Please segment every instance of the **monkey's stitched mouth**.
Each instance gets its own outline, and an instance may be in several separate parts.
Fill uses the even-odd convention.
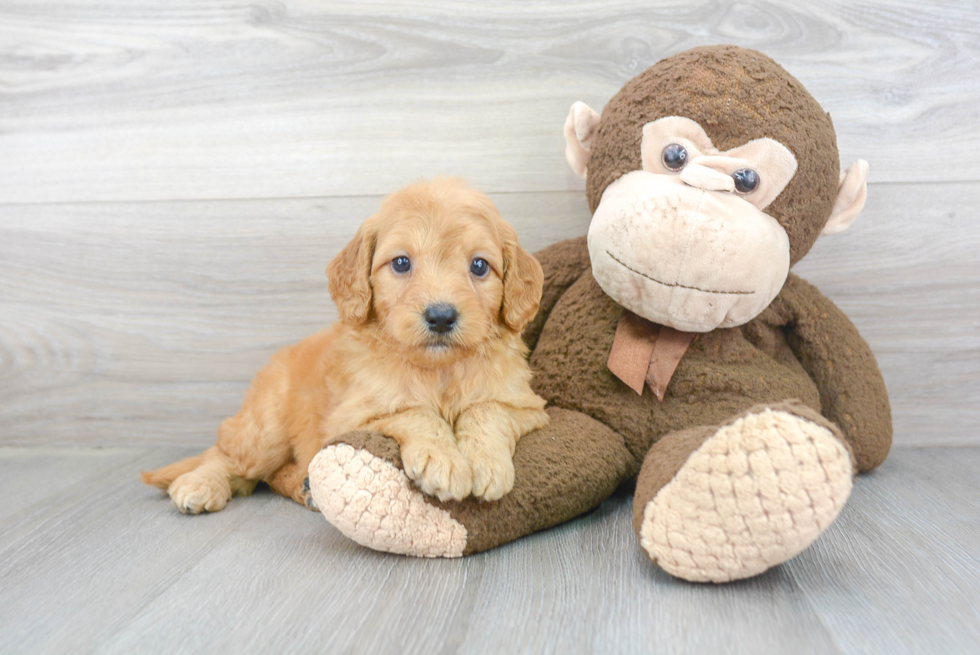
[[[607,250],[606,253],[611,259],[628,270],[649,280],[666,287],[673,288],[679,288],[698,291],[704,293],[726,295],[753,295],[755,291],[724,291],[703,289],[698,287],[689,286],[677,283],[667,283],[656,279],[646,274],[631,267],[619,259]]]

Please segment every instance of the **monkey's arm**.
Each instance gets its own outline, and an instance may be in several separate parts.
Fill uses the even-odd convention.
[[[892,425],[890,405],[884,381],[870,347],[844,313],[813,286],[791,273],[779,296],[787,311],[786,337],[791,348],[819,389],[823,415],[835,422],[847,437],[854,451],[859,471],[871,470],[883,462],[887,455],[892,441]]]
[[[586,239],[586,236],[570,239],[556,243],[533,254],[540,263],[544,273],[543,293],[538,314],[525,328],[522,336],[529,349],[533,352],[546,320],[564,292],[591,266]]]

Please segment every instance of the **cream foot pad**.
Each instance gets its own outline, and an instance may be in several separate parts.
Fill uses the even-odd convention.
[[[809,545],[832,523],[850,495],[853,474],[850,456],[844,446],[829,430],[787,412],[767,410],[741,418],[709,437],[646,506],[640,532],[641,545],[659,566],[672,575],[691,581],[722,582],[754,576],[795,556]]]
[[[424,557],[460,557],[465,550],[467,536],[466,529],[447,512],[427,503],[419,490],[412,485],[406,474],[388,461],[369,452],[346,444],[336,444],[324,448],[313,460],[309,469],[311,494],[326,519],[345,535],[360,544],[375,550]]]

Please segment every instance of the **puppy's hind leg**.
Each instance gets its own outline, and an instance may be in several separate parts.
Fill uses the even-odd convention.
[[[175,507],[183,513],[197,514],[203,511],[212,512],[222,510],[233,495],[250,495],[257,482],[271,475],[290,461],[292,455],[287,435],[278,412],[268,410],[272,399],[261,385],[254,385],[241,411],[222,423],[218,431],[218,442],[199,456],[185,461],[197,465],[176,477],[166,488]],[[152,480],[164,470],[176,468],[175,472],[181,469],[182,462],[143,476]]]
[[[297,351],[297,346],[281,350],[255,377],[239,412],[222,422],[218,430],[217,444],[199,455],[142,475],[144,482],[167,490],[174,504],[181,512],[194,514],[222,509],[233,495],[250,495],[258,481],[266,480],[290,462],[300,460],[292,450],[288,418],[296,413],[291,393],[291,373],[298,353],[306,358],[315,357],[325,337],[321,335],[306,340],[306,349]],[[316,451],[315,447],[303,464],[304,469]],[[305,471],[298,484],[305,478]]]
[[[143,483],[168,491],[174,505],[183,513],[197,514],[203,511],[217,511],[223,508],[232,495],[249,495],[256,483],[236,478],[229,479],[227,461],[216,445],[198,455],[187,458],[153,471],[142,471],[141,476]]]
[[[181,475],[198,467],[203,461],[205,453],[189,457],[179,461],[152,471],[141,471],[141,480],[147,485],[156,487],[163,490],[167,490],[174,480]]]
[[[200,462],[195,468],[180,475],[170,484],[167,490],[175,507],[182,513],[198,514],[203,511],[214,512],[223,509],[232,496],[232,488],[228,472],[229,464],[226,457],[216,445],[199,456]]]
[[[281,468],[266,481],[272,491],[303,505],[308,508],[313,510],[317,509],[309,493],[308,464],[304,466],[293,461]]]
[[[291,499],[300,504],[314,511],[318,509],[311,496],[308,472],[310,463],[319,450],[321,445],[319,437],[314,433],[308,435],[304,435],[295,440],[296,444],[293,454],[293,459],[273,474],[265,479],[270,488],[276,493]]]

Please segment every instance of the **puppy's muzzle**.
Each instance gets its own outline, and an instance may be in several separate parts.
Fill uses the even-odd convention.
[[[456,327],[458,319],[458,311],[454,306],[444,303],[439,303],[428,306],[424,312],[423,316],[427,324],[429,331],[439,334],[446,334],[452,331]]]

